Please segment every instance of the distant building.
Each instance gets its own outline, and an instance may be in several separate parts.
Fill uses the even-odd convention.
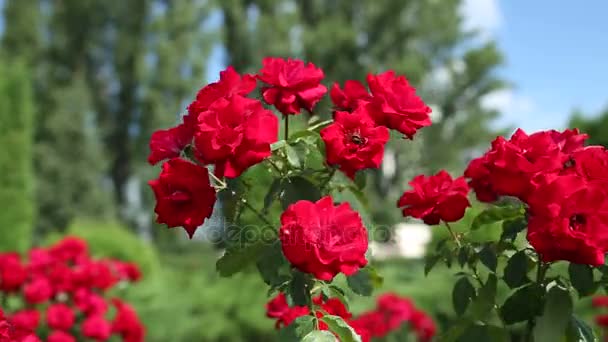
[[[423,258],[426,253],[426,248],[432,237],[431,228],[425,224],[419,223],[400,223],[395,226],[394,235],[394,239],[386,243],[372,242],[370,245],[372,258],[380,260],[390,258],[410,258],[414,259]]]

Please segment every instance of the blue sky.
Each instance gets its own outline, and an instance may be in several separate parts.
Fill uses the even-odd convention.
[[[514,88],[493,94],[484,100],[484,104],[501,110],[504,114],[497,123],[501,126],[509,125],[520,127],[528,131],[565,127],[573,109],[578,108],[592,116],[608,105],[608,19],[608,0],[565,1],[547,0],[464,0],[463,10],[468,26],[480,29],[484,37],[496,39],[506,58],[506,63],[498,72],[513,84]],[[222,66],[223,52],[217,48],[210,62],[209,79],[216,79],[218,70]],[[3,24],[0,16],[0,33]],[[0,0],[1,7],[5,0]]]
[[[486,103],[502,110],[504,116],[499,120],[500,124],[510,124],[531,131],[542,129],[565,127],[572,110],[578,108],[591,115],[595,114],[608,105],[608,22],[606,18],[608,11],[608,0],[569,1],[533,0],[466,0],[463,10],[469,25],[481,28],[485,34],[496,39],[506,58],[506,65],[500,69],[500,74],[514,84],[513,89],[495,94],[486,99]]]

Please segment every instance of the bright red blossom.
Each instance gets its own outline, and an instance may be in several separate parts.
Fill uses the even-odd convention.
[[[306,64],[300,60],[290,58],[286,60],[281,58],[268,57],[263,60],[263,67],[257,75],[258,79],[267,84],[262,90],[262,95],[266,103],[274,106],[282,113],[286,115],[291,114],[299,114],[302,108],[312,113],[314,105],[327,93],[327,88],[319,82],[325,77],[323,71],[311,63]]]
[[[205,164],[215,164],[215,174],[219,177],[236,178],[248,168],[262,161],[271,154],[270,145],[278,140],[278,118],[271,112],[263,108],[259,101],[245,98],[240,96],[232,96],[231,98],[218,100],[206,111],[201,113],[198,118],[197,132],[195,138],[196,157]]]
[[[47,341],[50,342],[76,342],[76,338],[70,334],[63,331],[58,330],[56,331],[52,331],[50,335],[48,336]]]
[[[330,97],[336,109],[342,111],[347,111],[351,112],[368,103],[372,100],[372,96],[361,82],[353,80],[348,80],[344,83],[344,87],[342,90],[338,83],[334,83],[330,91]]]
[[[597,183],[589,183],[582,178],[574,175],[559,176],[550,182],[539,187],[529,198],[530,214],[528,226],[528,240],[541,256],[544,262],[560,260],[566,260],[576,263],[594,265],[602,265],[604,261],[604,255],[608,250],[608,202],[604,188]]]
[[[7,253],[3,254],[0,254],[0,290],[7,292],[13,292],[18,290],[25,281],[27,276],[26,269],[22,264],[19,255],[15,253]]]
[[[183,159],[176,158],[168,161],[163,165],[163,169],[158,179],[150,181],[149,184],[154,192],[156,199],[155,211],[157,215],[157,222],[164,223],[169,227],[183,226],[191,238],[198,227],[211,215],[216,197],[214,188],[210,184],[207,168],[192,163]]]
[[[195,100],[188,107],[188,117],[183,120],[188,124],[192,122],[195,125],[199,114],[207,110],[216,101],[221,98],[226,98],[235,95],[245,96],[251,93],[255,88],[257,83],[255,77],[249,74],[239,75],[232,66],[228,66],[225,70],[220,72],[220,77],[219,82],[211,83],[199,90]]]
[[[328,126],[321,130],[320,134],[325,143],[328,164],[333,165],[337,165],[349,178],[354,179],[356,171],[368,168],[378,168],[381,164],[384,152],[384,147],[389,138],[389,132],[387,128],[382,126],[376,126],[369,116],[365,107],[359,107],[355,112],[351,113],[339,111],[335,113],[334,122]]]
[[[153,165],[163,160],[179,157],[183,149],[192,142],[193,132],[191,128],[184,124],[182,124],[175,127],[164,130],[155,131],[152,135],[149,142],[150,154],[148,158],[148,162]]]
[[[104,317],[100,315],[95,315],[88,317],[82,322],[81,331],[82,335],[89,338],[99,341],[106,341],[110,336],[112,331],[110,322],[106,321]]]
[[[368,246],[367,232],[358,213],[352,210],[349,204],[345,202],[335,207],[331,196],[326,196],[315,203],[303,200],[297,202],[289,206],[281,216],[281,227],[279,231],[283,252],[291,264],[303,272],[310,273],[320,280],[330,280],[340,272],[346,275],[352,275],[359,269],[367,264],[365,256]]]
[[[390,70],[378,75],[368,75],[367,80],[372,96],[372,113],[375,120],[378,125],[383,125],[396,130],[402,133],[411,139],[419,128],[431,125],[430,115],[431,109],[418,96],[414,87],[412,87],[404,76],[396,76],[394,71]]]
[[[467,196],[469,189],[466,182],[463,177],[458,178],[453,180],[447,172],[442,170],[435,175],[428,177],[421,175],[417,176],[409,183],[413,189],[404,193],[397,203],[397,207],[403,207],[403,215],[421,219],[427,224],[432,225],[437,225],[440,221],[449,222],[457,221],[462,218],[467,207],[470,206]]]
[[[75,320],[75,316],[73,310],[68,306],[64,304],[54,304],[49,306],[46,312],[46,318],[48,326],[53,329],[68,331],[74,324]]]

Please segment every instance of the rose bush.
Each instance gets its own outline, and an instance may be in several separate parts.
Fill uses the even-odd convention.
[[[406,78],[391,71],[367,75],[367,86],[356,80],[347,80],[342,87],[335,82],[328,91],[333,109],[317,112],[315,107],[327,93],[322,69],[297,59],[266,58],[258,75],[239,75],[231,66],[221,73],[219,81],[201,88],[179,125],[153,134],[150,141],[150,164],[165,160],[158,180],[149,181],[157,201],[157,221],[171,227],[183,226],[190,237],[210,217],[215,202],[220,199],[229,225],[225,230],[224,255],[216,262],[219,275],[230,276],[254,264],[275,298],[267,304],[267,316],[275,319],[282,340],[329,341],[365,341],[389,335],[407,322],[421,341],[429,341],[436,333],[434,321],[408,300],[393,294],[379,296],[376,309],[354,316],[348,311],[347,300],[354,295],[369,295],[383,282],[371,263],[368,247],[373,226],[352,208],[368,206],[364,193],[366,169],[380,167],[391,129],[411,140],[419,130],[431,125],[430,109]],[[426,273],[441,261],[448,267],[460,266],[453,292],[455,324],[441,335],[441,341],[489,340],[504,341],[515,335],[527,341],[593,340],[593,331],[572,313],[572,291],[586,297],[608,282],[608,269],[604,267],[604,255],[608,250],[607,204],[608,154],[602,147],[584,147],[586,136],[575,130],[537,132],[529,135],[519,129],[509,138],[497,137],[486,153],[470,162],[462,177],[452,177],[445,169],[432,176],[419,175],[412,180],[395,207],[406,217],[422,220],[429,225],[445,225],[451,237],[438,242],[426,259]],[[247,175],[250,168],[261,168],[274,177],[261,204],[250,199],[247,189],[254,180]],[[464,217],[473,200],[470,190],[487,206],[466,231],[455,231],[450,224]],[[473,231],[502,223],[502,237],[491,241],[477,241],[471,238]],[[45,283],[34,284],[32,300],[45,300]],[[243,212],[256,217],[258,225],[240,225]],[[347,192],[357,199],[356,205],[338,201]],[[557,262],[568,263],[567,275],[552,266]],[[91,322],[91,333],[102,334],[105,329]],[[5,286],[10,289],[20,276],[18,272]],[[289,131],[289,121],[296,121],[300,129]],[[281,215],[270,215],[270,209],[280,206]],[[279,134],[279,118],[283,121],[282,138]]]
[[[0,279],[3,302],[0,312],[0,342],[33,342],[37,341],[68,342],[90,339],[104,342],[114,336],[125,342],[139,342],[145,340],[145,329],[132,306],[118,298],[117,289],[131,283],[139,281],[142,275],[137,265],[113,259],[95,259],[90,255],[85,241],[74,237],[67,237],[48,248],[33,248],[26,259],[15,253],[0,254],[0,267],[3,275]]]

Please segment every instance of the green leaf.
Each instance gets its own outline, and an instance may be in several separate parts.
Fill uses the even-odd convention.
[[[523,211],[521,207],[517,206],[493,206],[486,209],[479,214],[473,221],[471,226],[471,230],[475,230],[485,225],[486,225],[506,220],[508,220],[523,216]]]
[[[543,315],[537,319],[533,332],[534,336],[534,341],[560,341],[566,335],[567,329],[570,323],[573,307],[572,298],[567,290],[558,286],[554,286],[547,292],[543,313]]]
[[[281,179],[277,178],[272,182],[272,183],[269,189],[264,198],[264,206],[262,212],[264,213],[268,213],[268,211],[273,202],[277,197],[279,194],[281,190]]]
[[[288,143],[284,140],[280,140],[276,142],[271,144],[271,151],[275,151],[280,149],[286,146],[287,144]]]
[[[486,266],[490,271],[495,272],[497,267],[498,261],[497,256],[492,245],[487,245],[483,248],[482,248],[478,254],[481,262],[482,262],[482,264]]]
[[[425,261],[424,272],[425,276],[428,275],[428,274],[441,258],[441,254],[432,254],[426,256]]]
[[[527,222],[525,217],[520,217],[513,219],[504,221],[502,225],[503,231],[501,235],[500,240],[507,240],[507,239],[512,241],[516,239],[518,233],[524,230],[527,226]]]
[[[361,189],[365,188],[367,179],[367,175],[364,171],[360,171],[356,173],[354,182],[356,186],[360,189]]]
[[[475,298],[470,306],[471,307],[469,312],[472,318],[479,320],[483,320],[487,318],[488,313],[494,308],[496,294],[497,288],[497,277],[493,274],[489,274],[488,278],[485,284],[479,289],[477,297]]]
[[[304,342],[336,342],[336,338],[330,331],[315,330],[306,335],[301,341]]]
[[[592,294],[596,291],[597,287],[594,282],[593,269],[587,265],[570,263],[568,269],[569,277],[573,287],[578,291],[579,297],[583,297]]]
[[[466,342],[470,341],[481,342],[510,342],[510,337],[507,330],[494,326],[489,325],[473,324],[475,325],[470,325],[458,339],[459,342]]]
[[[280,285],[286,282],[291,278],[289,272],[289,264],[283,255],[281,245],[279,240],[264,250],[256,264],[257,268],[261,275],[265,283],[273,287]]]
[[[511,288],[515,288],[527,283],[529,280],[527,276],[528,268],[528,262],[529,258],[525,252],[525,250],[521,250],[511,256],[504,270],[504,280],[507,285]]]
[[[544,292],[543,288],[535,284],[530,284],[515,291],[505,302],[500,311],[502,317],[506,324],[511,324],[526,321],[533,318],[542,312],[542,299]]]
[[[286,145],[285,148],[285,153],[288,161],[291,166],[295,168],[300,168],[302,164],[301,165],[300,157],[297,152],[295,148],[290,145]]]
[[[360,295],[365,296],[370,296],[372,293],[374,288],[381,286],[383,281],[382,277],[378,275],[376,271],[369,267],[360,270],[352,276],[347,277],[347,281],[348,285],[353,292]]]
[[[450,328],[437,339],[438,341],[445,342],[451,342],[458,341],[460,337],[473,323],[467,320],[463,320],[456,323],[457,324],[452,324]]]
[[[297,318],[288,326],[284,328],[279,331],[279,341],[284,342],[298,342],[302,340],[306,335],[313,331],[314,327],[314,318],[310,315],[305,315]]]
[[[332,284],[327,287],[328,297],[333,297],[338,298],[348,309],[349,303],[349,302],[348,298],[347,298],[344,290],[338,286],[334,284]]]
[[[592,328],[583,321],[579,319],[574,316],[572,316],[569,323],[566,336],[566,342],[592,342],[598,341],[594,333]]]
[[[460,248],[458,252],[458,262],[460,266],[460,267],[464,267],[464,266],[467,262],[469,259],[471,248],[466,245],[465,245],[461,247]]]
[[[269,245],[262,243],[255,243],[239,249],[234,249],[226,250],[225,254],[216,262],[216,269],[222,277],[229,277],[237,273],[245,268],[252,263],[256,261],[263,250],[263,249]]]
[[[312,283],[309,277],[305,274],[298,271],[293,271],[292,275],[293,275],[292,279],[289,285],[289,289],[288,293],[292,300],[294,305],[301,306],[309,306],[311,303],[310,290]]]
[[[314,202],[321,198],[321,193],[317,186],[310,181],[302,177],[292,177],[287,179],[283,183],[283,188],[284,190],[280,198],[283,209],[285,209],[291,204],[296,202],[300,200],[306,200]]]
[[[348,325],[341,317],[332,315],[324,315],[321,320],[328,325],[329,330],[336,334],[341,342],[361,342],[360,336],[355,332],[353,328]]]
[[[452,299],[455,312],[459,316],[463,315],[467,308],[469,304],[476,296],[475,289],[467,277],[461,277],[455,284],[452,293]]]

